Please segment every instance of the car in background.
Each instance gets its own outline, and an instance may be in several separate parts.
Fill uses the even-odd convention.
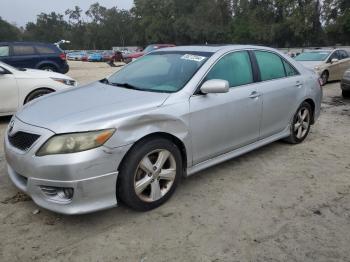
[[[25,104],[39,97],[57,91],[77,86],[77,82],[73,79],[63,74],[52,72],[48,72],[40,70],[28,69],[17,69],[0,61],[0,116],[11,115],[17,111],[21,107]]]
[[[343,79],[342,77],[341,84],[342,94],[344,98],[350,98],[350,67],[344,74]]]
[[[124,60],[126,63],[130,63],[130,62],[135,60],[143,56],[144,55],[149,53],[155,50],[163,48],[171,47],[175,47],[175,45],[171,44],[150,44],[152,45],[148,45],[143,51],[137,52],[132,53],[124,55]]]
[[[329,81],[340,80],[347,69],[350,68],[350,56],[346,50],[339,49],[329,50],[318,49],[316,50],[305,51],[294,58],[294,59],[302,64],[306,67],[316,71],[322,79],[322,83],[325,84]]]
[[[102,53],[98,52],[93,52],[95,53],[91,53],[88,57],[88,61],[91,62],[102,62],[103,60],[103,58]]]
[[[114,61],[115,59],[115,52],[111,50],[107,51],[103,51],[102,54],[102,60],[105,62],[110,61]]]
[[[81,61],[83,56],[84,56],[85,52],[70,52],[72,53],[68,53],[67,56],[67,60],[77,61]]]
[[[32,42],[0,42],[0,61],[1,61],[10,65],[17,68],[29,68],[57,72],[65,74],[69,71],[69,67],[66,60],[66,54],[60,48],[53,44],[46,43]]]
[[[18,188],[25,192],[41,207],[64,214],[78,214],[91,212],[116,206],[120,200],[135,210],[145,211],[153,209],[166,202],[174,192],[182,177],[190,175],[283,138],[293,144],[302,143],[308,135],[311,127],[319,118],[322,96],[322,91],[317,74],[276,50],[266,47],[237,45],[233,46],[190,46],[170,48],[153,52],[127,65],[111,76],[86,86],[51,95],[26,106],[13,117],[5,135],[4,149],[9,177]],[[17,144],[17,137],[24,137],[25,143]]]

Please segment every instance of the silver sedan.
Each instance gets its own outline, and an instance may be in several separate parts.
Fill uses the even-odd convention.
[[[39,206],[64,214],[82,214],[112,207],[120,201],[137,210],[145,211],[158,207],[171,197],[181,177],[187,176],[275,141],[283,139],[293,144],[301,143],[307,136],[311,126],[319,118],[322,93],[318,75],[274,49],[254,46],[188,46],[162,49],[151,53],[130,64],[108,78],[85,86],[46,96],[28,104],[11,119],[5,138],[5,151],[9,176],[15,185],[29,195]]]

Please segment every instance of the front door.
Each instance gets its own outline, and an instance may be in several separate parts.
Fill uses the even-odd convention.
[[[190,120],[191,134],[193,149],[193,165],[254,142],[258,140],[262,101],[257,91],[257,86],[254,82],[251,64],[248,52],[244,51],[240,51],[227,54],[217,62],[207,75],[204,81],[215,79],[227,80],[230,84],[230,89],[228,93],[218,94],[196,94],[190,98],[190,108],[191,116]]]

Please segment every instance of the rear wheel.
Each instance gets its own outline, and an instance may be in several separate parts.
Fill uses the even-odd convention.
[[[40,89],[36,90],[30,93],[25,100],[24,104],[25,104],[31,101],[40,97],[48,94],[54,92],[53,90],[47,89]]]
[[[348,90],[342,90],[342,96],[345,98],[350,98],[350,91]]]
[[[144,211],[153,209],[161,205],[169,199],[175,190],[179,180],[182,175],[182,160],[180,151],[174,143],[162,138],[144,141],[138,144],[129,152],[120,169],[120,174],[118,180],[118,195],[124,203],[135,210]]]
[[[290,132],[291,132],[290,136],[286,139],[286,141],[293,144],[297,144],[303,142],[309,133],[311,125],[312,113],[313,115],[312,109],[309,103],[305,102],[304,101],[297,111],[293,118]]]
[[[41,70],[52,72],[56,72],[58,71],[56,67],[52,65],[43,65],[45,66],[41,66],[40,69]]]

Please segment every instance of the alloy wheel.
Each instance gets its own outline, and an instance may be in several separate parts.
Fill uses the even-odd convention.
[[[167,150],[163,149],[159,149],[151,152],[144,157],[140,162],[136,170],[134,178],[134,187],[136,194],[142,201],[149,202],[154,202],[160,199],[168,193],[172,187],[174,183],[176,175],[176,164],[175,157]]]
[[[295,136],[300,140],[304,138],[307,134],[310,126],[310,113],[309,109],[305,107],[301,107],[298,112],[294,126],[294,128]]]

